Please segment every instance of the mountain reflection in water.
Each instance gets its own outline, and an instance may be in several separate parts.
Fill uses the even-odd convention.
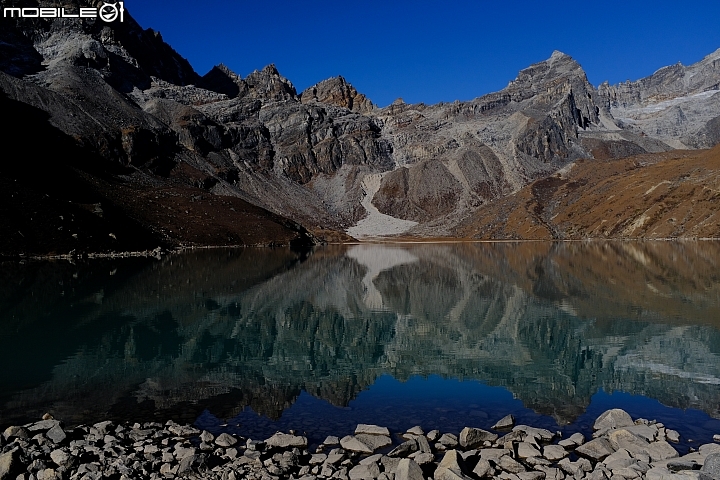
[[[659,400],[666,406],[701,410],[716,418],[720,417],[720,243],[711,242],[602,242],[594,243],[495,243],[339,246],[298,253],[282,249],[203,250],[156,259],[118,259],[0,265],[0,362],[11,367],[0,370],[0,425],[35,419],[47,410],[70,424],[93,422],[107,417],[119,420],[173,419],[194,423],[201,414],[219,419],[240,418],[248,409],[275,420],[297,401],[322,400],[343,407],[382,377],[404,382],[416,376],[478,381],[487,386],[503,386],[530,411],[551,417],[562,426],[582,416],[598,392],[624,392]]]

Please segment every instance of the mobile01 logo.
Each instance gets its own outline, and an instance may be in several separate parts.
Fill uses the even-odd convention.
[[[53,7],[35,7],[31,8],[5,7],[3,10],[3,17],[18,18],[98,18],[103,21],[108,23],[113,22],[119,19],[120,23],[124,21],[124,2],[120,1],[115,3],[105,3],[99,8],[82,7],[76,12],[68,11],[63,7],[59,8]]]

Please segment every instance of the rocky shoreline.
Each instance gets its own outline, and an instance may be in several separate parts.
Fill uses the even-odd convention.
[[[276,434],[264,440],[247,439],[226,433],[217,435],[175,422],[118,425],[108,421],[68,429],[48,414],[36,423],[7,427],[0,439],[0,480],[101,479],[169,478],[234,480],[239,479],[300,479],[457,480],[491,478],[510,480],[560,480],[564,479],[615,480],[643,478],[657,480],[720,479],[720,444],[705,444],[681,457],[671,443],[679,443],[680,435],[659,422],[632,418],[623,410],[612,408],[595,419],[593,438],[585,438],[580,432],[563,439],[558,432],[517,424],[509,414],[489,430],[467,427],[457,434],[435,430],[426,432],[418,425],[405,432],[391,432],[382,426],[359,424],[353,434],[341,438],[329,436],[319,445],[310,449],[306,437],[293,432]]]

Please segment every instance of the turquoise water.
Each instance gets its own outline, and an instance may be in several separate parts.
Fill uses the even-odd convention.
[[[0,264],[0,362],[8,367],[0,370],[0,426],[29,421],[49,411],[70,425],[107,419],[144,421],[175,419],[215,431],[229,430],[258,439],[280,430],[298,430],[318,442],[328,434],[349,434],[357,423],[379,423],[398,431],[415,425],[455,432],[467,425],[487,428],[509,412],[519,421],[556,430],[588,432],[596,415],[608,408],[622,407],[635,416],[662,421],[683,435],[683,448],[710,441],[720,428],[720,244],[711,242],[660,242],[538,243],[363,245],[323,247],[301,252],[279,249],[204,250],[157,258],[11,263]]]

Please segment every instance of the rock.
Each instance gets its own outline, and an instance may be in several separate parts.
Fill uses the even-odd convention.
[[[615,449],[607,438],[602,437],[590,441],[575,449],[575,452],[588,458],[595,461],[600,461],[615,452]]]
[[[439,443],[449,448],[453,448],[457,446],[458,444],[458,440],[456,436],[452,434],[448,433],[445,433],[439,438],[438,443]]]
[[[481,458],[477,463],[474,469],[473,468],[473,473],[477,476],[481,478],[486,477],[492,477],[494,470],[490,462],[486,460]]]
[[[421,466],[430,464],[435,460],[435,456],[431,453],[429,453],[417,452],[417,453],[413,458],[413,459],[417,464]]]
[[[237,439],[231,435],[227,433],[222,433],[214,440],[215,444],[221,447],[231,447],[238,443]]]
[[[53,427],[47,431],[45,435],[56,444],[59,444],[65,440],[67,436],[63,429],[62,429],[59,424]]]
[[[697,470],[701,468],[701,465],[694,461],[690,461],[680,459],[676,460],[673,460],[666,463],[666,468],[671,472],[676,472],[686,470]]]
[[[286,448],[295,447],[302,448],[306,448],[308,444],[307,438],[303,436],[299,436],[286,434],[278,432],[265,441],[266,447]]]
[[[538,466],[537,469],[545,473],[545,480],[563,480],[565,477],[564,473],[558,468],[542,466]]]
[[[536,471],[529,471],[525,472],[521,472],[517,473],[518,478],[521,480],[540,480],[544,479],[546,475],[544,472]]]
[[[440,434],[439,430],[432,430],[426,434],[426,438],[431,442],[435,442],[440,436]]]
[[[498,467],[506,471],[511,473],[515,473],[522,472],[526,470],[524,466],[520,463],[513,459],[508,455],[504,455],[500,457],[497,463]]]
[[[559,460],[567,456],[569,452],[562,447],[558,445],[546,445],[543,449],[543,457],[551,461]]]
[[[31,424],[26,427],[29,432],[41,431],[45,431],[49,430],[54,427],[60,425],[59,421],[53,419],[45,420]]]
[[[63,466],[67,464],[70,458],[67,452],[59,449],[51,451],[50,456],[53,462],[59,466]]]
[[[340,440],[340,444],[343,449],[350,451],[369,454],[373,453],[373,449],[372,449],[366,444],[357,439],[355,436],[349,435],[344,437]]]
[[[1,455],[0,456],[0,480],[14,479],[24,468],[20,461],[20,455],[18,449],[14,449]]]
[[[658,433],[658,429],[653,425],[642,425],[635,425],[627,427],[624,427],[624,429],[630,432],[639,437],[651,442],[655,440]]]
[[[714,453],[707,456],[703,465],[700,471],[716,480],[720,478],[720,454]]]
[[[646,452],[649,456],[652,461],[654,462],[678,457],[679,455],[677,451],[666,441],[658,441],[650,443],[650,444]],[[639,456],[636,458],[640,458]]]
[[[420,426],[416,426],[407,430],[407,433],[420,436],[424,436],[424,432],[422,428]]]
[[[376,425],[358,424],[355,430],[355,435],[361,434],[376,435],[380,435],[389,436],[390,434],[389,430],[385,427],[381,427]]]
[[[628,413],[621,409],[610,409],[601,414],[596,420],[593,426],[593,430],[605,430],[613,428],[618,428],[635,425]]]
[[[489,441],[495,441],[498,437],[498,435],[481,429],[466,427],[460,432],[459,442],[461,447],[465,449],[470,449],[477,448],[483,445],[484,442]]]
[[[378,465],[374,463],[362,465],[357,465],[352,468],[348,473],[349,478],[352,480],[370,480],[375,479],[379,476],[380,472]]]
[[[479,451],[481,458],[491,461],[497,464],[500,458],[504,455],[508,455],[508,450],[500,448],[488,448],[486,449],[482,449]]]
[[[540,451],[532,444],[525,442],[520,442],[517,447],[517,454],[519,458],[540,457],[541,455]]]
[[[679,433],[675,430],[670,429],[666,429],[666,437],[669,442],[677,443],[680,441],[680,437]]]
[[[513,432],[518,431],[524,432],[527,436],[531,436],[544,442],[548,442],[552,440],[555,436],[555,434],[546,429],[532,427],[525,425],[518,425],[513,428]]]
[[[381,435],[369,434],[356,434],[355,438],[361,442],[367,445],[373,452],[378,449],[386,447],[392,445],[392,441],[390,437]]]
[[[537,466],[548,466],[553,465],[551,464],[553,463],[548,460],[541,457],[529,457],[524,460],[526,464],[534,467]]]
[[[412,453],[418,451],[419,449],[418,443],[415,439],[411,439],[401,444],[396,447],[390,452],[388,454],[389,457],[406,457]]]
[[[335,436],[327,436],[325,440],[323,441],[323,445],[339,445],[339,438]]]
[[[395,473],[395,480],[424,480],[423,472],[419,465],[415,461],[411,459],[402,459],[398,464]]]
[[[26,428],[18,426],[11,426],[6,428],[3,434],[4,440],[8,440],[11,438],[24,438],[26,439],[30,437],[28,430]]]
[[[508,429],[512,428],[515,424],[515,419],[512,414],[508,414],[493,425],[490,429],[497,430]]]
[[[209,432],[205,430],[204,429],[200,435],[200,437],[201,441],[207,443],[212,443],[215,438],[215,436]]]
[[[448,450],[439,464],[434,474],[435,480],[471,480],[464,472],[464,466],[461,458],[457,450]]]

